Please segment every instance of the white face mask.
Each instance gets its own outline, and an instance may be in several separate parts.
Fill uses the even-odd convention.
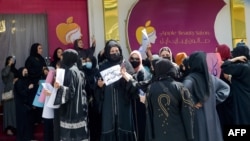
[[[82,63],[82,66],[85,66],[86,64],[86,62]]]

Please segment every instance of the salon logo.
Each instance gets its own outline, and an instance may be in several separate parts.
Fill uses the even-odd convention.
[[[77,39],[81,38],[82,34],[81,32],[81,28],[78,24],[73,22],[73,17],[68,17],[66,21],[66,23],[61,23],[57,25],[56,29],[56,33],[57,37],[60,41],[62,43],[65,45],[69,44],[73,44],[73,42]]]

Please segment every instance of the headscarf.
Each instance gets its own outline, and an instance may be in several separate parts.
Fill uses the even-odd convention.
[[[173,58],[171,49],[168,47],[162,47],[159,51],[159,57],[162,51],[168,51],[170,55],[170,58],[169,58],[171,62],[173,62]]]
[[[75,40],[73,45],[75,50],[80,51],[78,50],[83,50],[83,48],[81,48],[78,46],[78,42],[83,39],[77,39]]]
[[[38,46],[42,45],[39,43],[35,43],[33,44],[32,45],[30,51],[30,56],[38,58],[40,61],[41,62],[43,62],[46,67],[46,63],[42,55],[38,53]]]
[[[189,58],[190,74],[188,77],[192,77],[191,78],[193,81],[194,99],[195,102],[202,102],[202,103],[206,101],[210,95],[210,85],[209,87],[210,81],[209,77],[210,78],[207,65],[206,58],[206,53],[202,51],[197,51],[193,53],[192,53]]]
[[[232,55],[233,57],[244,56],[249,60],[250,60],[249,49],[247,46],[243,45],[241,46],[237,46],[237,47],[233,49]]]
[[[38,46],[42,44],[37,43],[33,43],[35,44],[32,44],[30,52],[30,56],[38,57],[39,56],[40,57],[42,55],[38,54]]]
[[[91,69],[86,68],[86,66],[83,67],[84,72],[90,72],[90,74],[92,70],[95,69],[96,69],[97,64],[97,60],[95,56],[92,56],[88,57],[90,60],[92,64],[92,65]]]
[[[137,50],[135,50],[131,52],[129,57],[130,57],[134,54],[138,54],[137,55],[139,58],[139,66],[133,69],[136,71],[136,72],[143,68],[142,59],[141,53]]]
[[[220,44],[222,45],[218,45],[217,47],[217,51],[220,55],[223,62],[224,61],[230,58],[231,58],[231,52],[229,47],[225,44]]]
[[[63,52],[63,56],[62,63],[63,67],[69,68],[77,63],[78,59],[79,59],[77,51],[73,49],[67,49]]]
[[[185,57],[187,58],[184,58],[181,65],[180,66],[180,71],[182,72],[182,76],[183,78],[187,76],[190,72],[189,63],[189,57]],[[185,68],[186,69],[183,68],[184,66]]]
[[[187,54],[184,52],[180,52],[178,53],[177,53],[175,58],[175,62],[179,67],[182,63],[183,59],[187,57]]]
[[[158,79],[162,79],[170,77],[174,79],[176,76],[176,70],[173,64],[170,60],[162,58],[161,58],[155,62],[154,67],[155,75],[157,78]]]
[[[23,74],[23,70],[27,68],[24,67],[20,67],[18,70],[18,74],[17,74],[19,79],[23,79],[28,77],[24,77]]]
[[[104,51],[105,56],[109,62],[112,62],[112,64],[115,64],[113,65],[121,63],[123,61],[122,50],[120,44],[115,40],[112,39],[108,41],[105,46]],[[119,50],[120,54],[120,58],[117,62],[113,62],[112,57],[111,59],[110,51],[112,47],[117,47]]]
[[[58,62],[60,59],[57,55],[58,50],[64,50],[60,47],[59,47],[57,48],[56,48],[53,54],[53,60],[54,62]]]

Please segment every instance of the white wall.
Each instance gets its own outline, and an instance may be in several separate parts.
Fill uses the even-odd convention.
[[[227,4],[218,12],[215,22],[214,27],[215,32],[215,36],[219,44],[227,44],[231,49],[233,48],[232,37],[231,23],[230,8],[230,0],[225,0],[223,1]]]
[[[126,34],[127,28],[127,20],[129,13],[131,9],[132,7],[133,9],[134,4],[136,4],[138,0],[118,0],[118,6],[119,22],[119,28],[120,38],[120,42],[122,45],[124,51],[125,49],[124,54],[124,56],[128,58],[128,57],[130,53],[130,49],[128,48],[130,48],[128,44],[127,33]]]
[[[96,39],[96,49],[95,54],[96,56],[99,52],[99,51],[103,49],[105,45],[104,27],[103,9],[103,5],[102,1],[104,0],[88,0],[88,6],[89,28],[89,36],[92,37],[94,35]],[[91,38],[89,39],[91,40]],[[91,41],[89,42],[91,43]]]

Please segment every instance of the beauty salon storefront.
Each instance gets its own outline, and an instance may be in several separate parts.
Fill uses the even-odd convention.
[[[118,39],[123,49],[124,56],[128,57],[131,50],[139,49],[142,43],[142,29],[146,30],[151,44],[153,53],[157,53],[161,47],[166,46],[171,48],[173,55],[179,52],[185,52],[188,54],[195,50],[203,50],[207,52],[214,52],[216,45],[221,44],[226,44],[231,48],[235,47],[238,42],[243,41],[249,46],[250,38],[250,0],[190,0],[186,1],[182,0],[108,0],[52,0],[48,1],[40,0],[29,0],[10,1],[6,0],[0,2],[0,47],[1,51],[0,60],[0,64],[4,64],[5,58],[9,55],[15,55],[17,60],[16,68],[22,66],[29,53],[29,49],[32,43],[39,42],[43,45],[44,51],[44,56],[48,59],[52,56],[55,48],[60,47],[65,49],[73,47],[73,41],[77,38],[82,38],[86,47],[90,47],[91,37],[95,37],[97,46],[95,54],[102,50],[107,40],[112,39]],[[0,70],[4,66],[1,65]]]
[[[138,30],[146,28],[148,33],[154,30],[155,36],[151,43],[153,52],[157,53],[160,48],[164,46],[168,46],[173,50],[173,55],[182,51],[189,53],[195,50],[203,50],[207,52],[214,52],[216,44],[226,44],[231,48],[235,47],[238,42],[242,41],[249,45],[250,39],[250,1],[246,0],[204,0],[206,1],[194,0],[187,1],[179,0],[175,1],[169,0],[128,0],[124,1],[118,0],[107,0],[101,3],[96,1],[89,1],[89,7],[95,7],[99,5],[101,6],[96,9],[89,9],[89,16],[90,14],[89,22],[95,24],[91,24],[90,32],[98,37],[100,29],[99,25],[101,21],[105,27],[103,33],[105,36],[99,38],[106,40],[113,38],[118,39],[124,48],[126,47],[128,51],[138,49],[141,45],[138,33]],[[104,12],[103,22],[98,16],[103,10]]]

